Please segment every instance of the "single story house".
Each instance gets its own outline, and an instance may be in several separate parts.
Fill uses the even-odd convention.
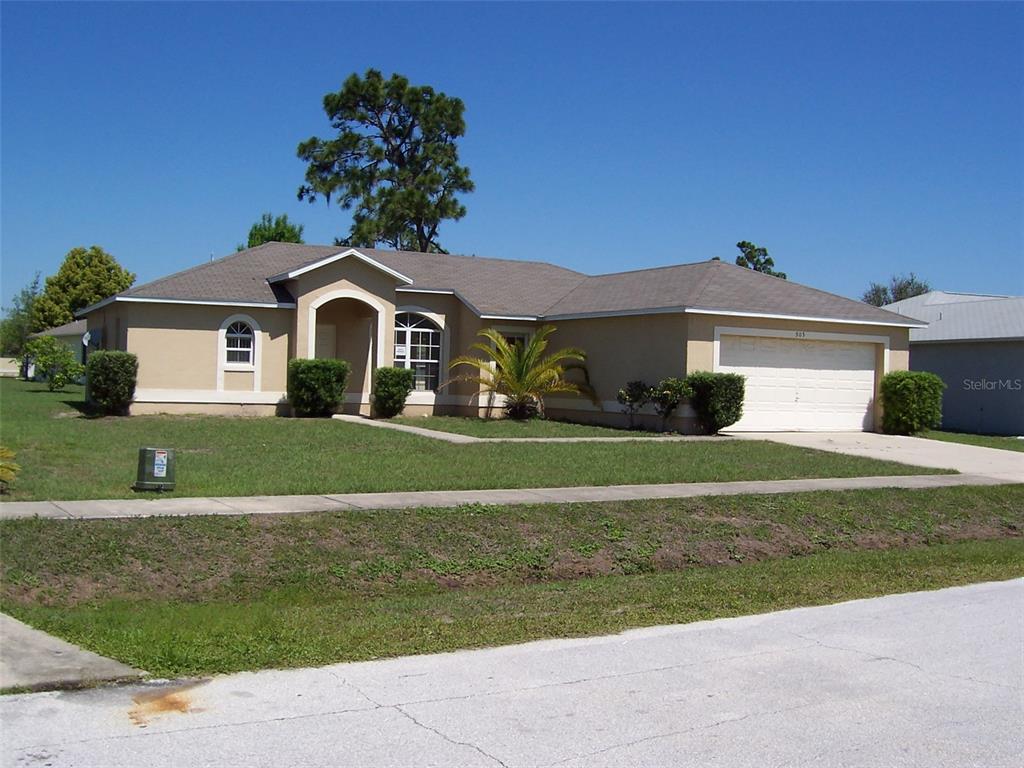
[[[910,329],[921,324],[909,317],[716,260],[593,276],[541,262],[273,242],[249,249],[127,290],[83,310],[93,345],[136,353],[140,364],[134,412],[275,413],[285,397],[287,362],[293,358],[333,357],[347,360],[352,367],[345,408],[348,412],[369,413],[373,369],[393,365],[416,370],[416,389],[407,402],[406,414],[481,414],[495,404],[467,383],[447,384],[449,360],[467,351],[481,329],[492,326],[512,338],[526,338],[543,323],[556,325],[551,347],[577,346],[588,352],[587,368],[600,403],[567,395],[546,402],[550,416],[586,421],[624,424],[615,393],[630,379],[657,380],[699,370],[732,371],[747,376],[746,408],[737,430],[871,430],[879,423],[877,391],[883,373],[907,368]],[[693,412],[684,408],[673,427],[686,430],[694,428]]]
[[[985,434],[1024,435],[1024,297],[974,294],[933,291],[886,306],[889,310],[912,316],[928,323],[927,327],[912,329],[910,336],[910,369],[935,372],[947,384],[943,399],[943,427],[952,430]]]

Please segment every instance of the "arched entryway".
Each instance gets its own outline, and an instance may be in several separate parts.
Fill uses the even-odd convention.
[[[384,328],[385,306],[372,298],[352,291],[339,290],[321,296],[309,306],[307,356],[311,358],[335,358],[347,361],[351,367],[346,396],[346,411],[355,412],[367,409],[374,368],[384,365]]]

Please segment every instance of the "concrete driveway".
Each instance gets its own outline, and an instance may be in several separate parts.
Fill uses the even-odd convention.
[[[3,766],[365,766],[890,766],[1018,768],[1024,748],[1021,649],[1024,642],[1024,579],[681,626],[655,628],[590,639],[540,642],[502,648],[309,669],[232,675],[206,681],[0,697]]]
[[[980,475],[1012,482],[1024,482],[1024,453],[921,438],[889,435],[865,432],[838,432],[832,433],[792,432],[788,433],[734,433],[733,438],[774,441],[790,445],[935,468],[953,469],[965,474]]]

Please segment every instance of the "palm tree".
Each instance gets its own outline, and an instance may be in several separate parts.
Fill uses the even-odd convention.
[[[537,414],[544,415],[544,396],[559,392],[583,394],[593,397],[593,392],[588,383],[569,382],[564,376],[568,369],[581,370],[586,380],[586,369],[582,364],[586,358],[585,351],[570,347],[558,350],[545,356],[548,344],[547,337],[556,330],[551,324],[539,328],[527,344],[520,341],[511,343],[498,331],[492,328],[483,329],[477,335],[487,340],[472,344],[470,349],[483,353],[485,357],[462,355],[451,362],[449,369],[466,366],[476,369],[475,373],[454,377],[447,382],[467,381],[481,385],[481,391],[504,395],[507,415],[514,419],[525,419]]]

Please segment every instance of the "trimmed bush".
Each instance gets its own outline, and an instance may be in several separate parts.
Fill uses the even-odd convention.
[[[713,434],[735,423],[741,418],[745,391],[745,378],[738,374],[703,372],[696,372],[686,377],[685,381],[689,391],[690,403],[695,411],[702,430],[706,433]]]
[[[124,351],[94,351],[88,357],[86,369],[88,401],[103,413],[117,415],[127,415],[129,407],[134,397],[137,378],[138,362],[135,355]]]
[[[293,359],[288,364],[287,387],[287,399],[297,416],[330,416],[343,401],[350,367],[347,361],[333,359]]]
[[[414,371],[407,368],[384,367],[376,369],[374,377],[374,388],[372,397],[374,410],[377,416],[384,418],[391,418],[400,414],[404,407],[407,398],[414,386]]]
[[[882,428],[888,434],[910,435],[940,426],[942,413],[942,394],[946,386],[940,377],[933,373],[921,371],[895,371],[883,376],[880,389],[883,412]]]
[[[617,402],[622,406],[624,412],[627,416],[629,429],[635,428],[635,420],[638,413],[651,399],[651,387],[641,380],[628,381],[624,387],[618,390],[616,397]]]

